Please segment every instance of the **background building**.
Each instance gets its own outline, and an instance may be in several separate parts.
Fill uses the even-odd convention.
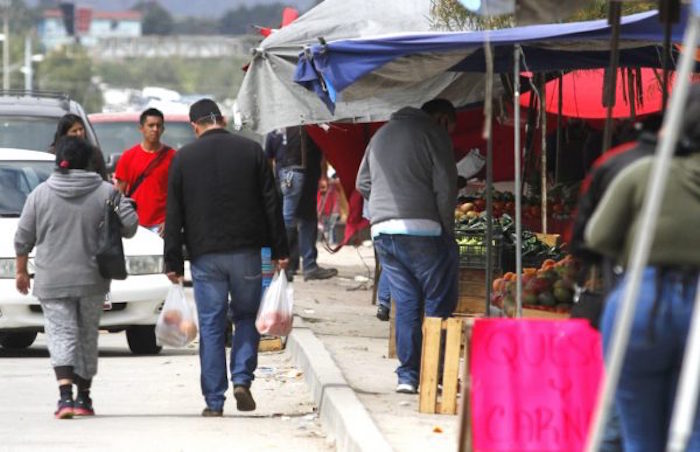
[[[51,51],[62,45],[73,42],[77,39],[84,46],[91,47],[97,44],[100,39],[117,38],[133,38],[142,36],[142,24],[143,14],[137,11],[95,11],[90,8],[75,7],[74,24],[75,36],[70,36],[61,10],[55,9],[45,10],[37,29],[40,41],[46,51]]]

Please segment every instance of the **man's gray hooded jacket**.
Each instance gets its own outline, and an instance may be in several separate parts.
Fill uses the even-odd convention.
[[[18,255],[28,255],[36,245],[36,254],[34,259],[35,275],[33,282],[33,295],[40,299],[50,299],[91,296],[105,294],[109,291],[110,280],[102,278],[99,273],[96,258],[100,223],[103,221],[105,204],[114,190],[112,185],[103,181],[98,174],[79,170],[71,170],[67,173],[55,172],[29,195],[24,206],[15,236],[15,250]],[[122,196],[119,208],[123,237],[131,237],[137,232],[138,218],[129,201]]]
[[[441,224],[445,234],[453,234],[454,222],[454,211],[457,194],[457,174],[451,140],[446,130],[442,129],[427,113],[412,107],[405,107],[392,115],[390,121],[379,129],[368,145],[357,176],[356,187],[365,200],[369,200],[369,214],[373,225],[386,220],[397,219],[429,219]]]

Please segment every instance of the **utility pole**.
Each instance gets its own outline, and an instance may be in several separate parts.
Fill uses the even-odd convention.
[[[9,56],[9,17],[11,4],[11,0],[0,0],[0,5],[3,9],[3,32],[4,36],[3,43],[3,90],[10,90],[10,79]]]
[[[25,61],[24,66],[25,84],[25,91],[31,92],[33,88],[32,84],[33,82],[33,73],[32,50],[32,42],[31,35],[27,34],[25,38]]]

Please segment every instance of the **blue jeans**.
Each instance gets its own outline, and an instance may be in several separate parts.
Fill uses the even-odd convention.
[[[298,234],[298,246],[303,264],[303,270],[305,273],[315,269],[317,266],[316,262],[317,254],[316,244],[318,231],[318,222],[316,218],[298,218],[296,213],[303,194],[303,190],[305,175],[303,172],[289,168],[280,168],[279,173],[279,181],[283,199],[283,218],[288,234]],[[294,257],[297,253],[290,249],[290,257]],[[297,240],[289,240],[294,244]]]
[[[674,403],[676,390],[696,294],[697,276],[688,277],[679,272],[671,271],[663,275],[661,290],[655,315],[653,309],[657,293],[657,268],[647,267],[644,272],[630,338],[615,399],[623,434],[623,450],[627,452],[664,450]],[[603,343],[607,351],[611,342],[618,307],[621,303],[626,278],[609,294],[602,320]],[[687,450],[700,450],[700,419],[696,416],[692,433]]]
[[[227,253],[206,254],[195,258],[191,263],[195,300],[198,312],[200,335],[199,353],[201,369],[201,388],[208,407],[214,410],[222,410],[225,399],[225,393],[228,388],[226,365],[226,350],[227,312],[231,313],[235,329],[232,341],[230,360],[231,381],[236,385],[250,386],[257,366],[257,354],[260,336],[255,326],[255,321],[261,298],[261,257],[260,250],[250,248]]]
[[[296,221],[298,222],[299,251],[301,255],[303,273],[307,273],[317,268],[318,266],[316,262],[317,258],[317,251],[316,244],[318,236],[318,222],[316,218],[312,219],[308,218],[300,218]]]
[[[431,237],[380,234],[374,241],[380,260],[389,282],[390,290],[396,305],[396,336],[397,354],[400,364],[396,371],[399,383],[418,385],[422,344],[422,315],[445,318],[452,314],[456,305],[458,277],[457,247],[453,239],[447,236]]]
[[[296,226],[296,212],[303,193],[303,188],[305,176],[304,172],[291,168],[280,168],[278,173],[280,186],[283,198],[283,217],[286,227],[289,228]]]
[[[391,305],[391,295],[389,282],[387,272],[382,268],[379,279],[377,289],[377,301],[379,305],[390,309]]]

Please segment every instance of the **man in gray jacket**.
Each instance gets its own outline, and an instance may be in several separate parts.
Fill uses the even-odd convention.
[[[450,135],[456,123],[456,113],[453,105],[445,99],[434,99],[418,109],[407,107],[395,112],[388,123],[377,132],[368,145],[357,176],[356,187],[369,205],[371,232],[383,271],[388,275],[392,295],[396,304],[396,319],[397,353],[399,360],[397,393],[416,393],[418,385],[422,337],[421,324],[423,315],[446,318],[452,314],[457,300],[457,249],[453,236],[457,175]]]

